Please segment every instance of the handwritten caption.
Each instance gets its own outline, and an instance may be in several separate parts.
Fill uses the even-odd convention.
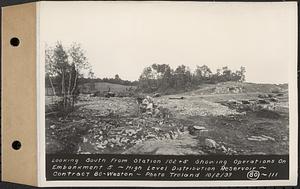
[[[288,179],[289,165],[288,156],[200,156],[157,156],[135,155],[101,155],[47,155],[46,162],[46,172],[47,180],[279,180]]]

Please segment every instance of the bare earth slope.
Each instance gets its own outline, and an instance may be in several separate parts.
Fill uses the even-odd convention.
[[[198,90],[175,95],[162,96],[154,99],[154,103],[162,112],[164,116],[157,116],[153,114],[141,114],[134,98],[130,97],[123,98],[117,97],[110,98],[94,97],[88,97],[78,103],[78,109],[66,118],[61,118],[54,115],[46,116],[47,141],[47,153],[114,153],[137,154],[175,154],[179,155],[194,154],[202,155],[209,154],[288,154],[288,134],[288,102],[287,85],[256,84],[227,82],[221,84],[201,86]],[[183,99],[171,99],[175,97],[183,97]]]

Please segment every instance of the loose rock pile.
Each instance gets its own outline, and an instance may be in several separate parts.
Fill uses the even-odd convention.
[[[139,104],[139,108],[140,116],[147,116],[159,118],[170,118],[172,115],[168,108],[166,108],[162,106],[158,106],[158,102],[155,102],[153,98],[149,96],[144,97],[146,98],[142,98],[140,103]]]
[[[230,155],[237,154],[237,151],[236,151],[229,147],[226,148],[224,144],[220,143],[217,143],[215,140],[207,138],[205,140],[205,146],[203,151],[210,154],[212,153],[219,154],[225,154]]]
[[[265,141],[275,141],[275,138],[269,136],[263,135],[259,136],[252,136],[248,138],[248,140],[253,141],[260,141],[258,142]]]
[[[216,116],[221,115],[227,115],[238,114],[238,112],[225,106],[221,105],[218,103],[211,102],[206,100],[197,98],[189,97],[190,98],[186,98],[179,100],[171,100],[168,98],[162,98],[156,101],[160,104],[160,105],[169,110],[171,114],[177,117],[184,116],[182,117],[191,116],[205,116],[212,115]]]
[[[136,118],[119,118],[118,124],[112,122],[108,119],[101,121],[93,126],[83,138],[83,142],[78,149],[77,153],[114,153],[121,152],[129,148],[146,140],[153,139],[157,140],[166,139],[176,139],[179,135],[180,132],[178,128],[180,126],[174,121],[167,121],[159,118],[149,117],[138,117]]]
[[[238,86],[221,86],[223,85],[219,86],[217,84],[217,86],[214,91],[214,94],[222,94],[235,93],[233,94],[241,93],[243,92],[243,88]]]
[[[269,99],[264,99],[246,100],[229,100],[225,102],[220,103],[232,109],[235,109],[239,111],[253,111],[266,110],[273,111],[276,109],[276,105],[277,101],[271,98]]]

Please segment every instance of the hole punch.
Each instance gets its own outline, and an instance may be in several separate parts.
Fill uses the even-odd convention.
[[[14,141],[12,144],[12,148],[15,150],[19,150],[21,147],[21,142],[19,141]]]
[[[17,37],[13,37],[12,39],[11,37],[10,44],[14,47],[15,47],[19,46],[20,42],[20,41]]]

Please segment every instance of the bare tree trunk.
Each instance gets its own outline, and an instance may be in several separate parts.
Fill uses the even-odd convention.
[[[61,92],[64,97],[65,92],[65,88],[64,77],[64,71],[62,71],[62,75],[61,86]]]
[[[74,83],[71,93],[71,95],[73,95],[77,85],[78,73],[76,70],[75,80],[74,78]]]
[[[63,100],[63,108],[66,109],[66,101],[65,86],[65,74],[63,69],[62,74],[62,85],[61,83],[62,88]]]
[[[75,101],[74,103],[75,99],[74,92],[75,90],[77,85],[78,73],[79,72],[75,71],[76,72],[73,86],[71,93],[72,99],[72,107],[74,107]]]
[[[54,97],[55,95],[56,97],[56,92],[51,78],[49,75],[49,79],[52,89]]]
[[[72,72],[70,72],[69,75],[68,89],[68,96],[70,96],[71,88],[71,84]]]

